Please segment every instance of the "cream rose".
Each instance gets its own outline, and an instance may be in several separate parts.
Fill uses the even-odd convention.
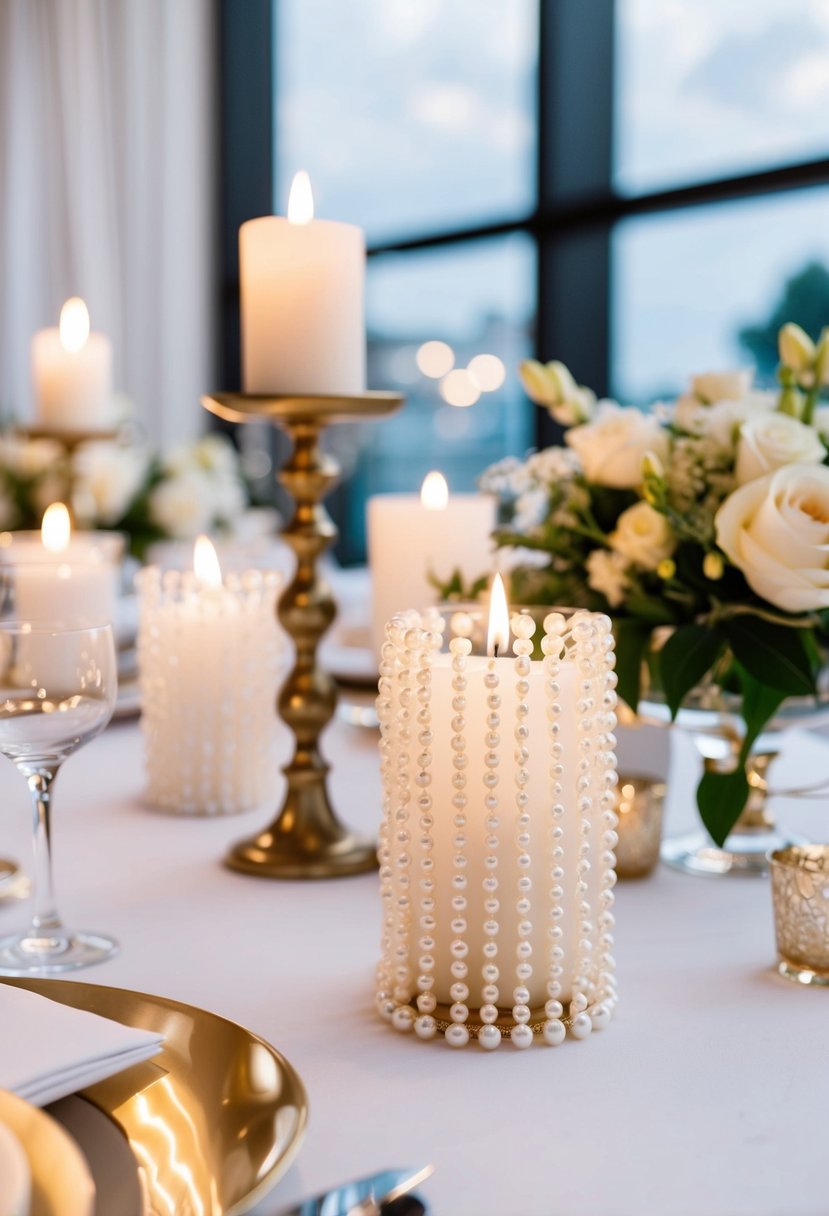
[[[655,570],[661,561],[672,554],[676,546],[676,539],[666,518],[647,503],[643,501],[635,504],[621,513],[617,520],[616,528],[609,538],[612,549],[640,568],[649,571]]]
[[[650,452],[660,460],[667,461],[670,443],[668,435],[654,416],[646,414],[633,407],[623,408],[611,402],[600,403],[596,418],[593,422],[570,429],[565,436],[567,444],[579,455],[587,480],[595,484],[618,488],[634,488],[640,485],[643,477],[642,468],[644,456]]]
[[[715,518],[717,543],[736,567],[742,571],[753,590],[770,603],[787,612],[798,613],[829,607],[829,468],[821,465],[789,464],[738,488],[724,501]]]
[[[691,377],[691,393],[699,401],[709,406],[719,401],[740,399],[750,391],[753,378],[753,372],[747,368],[728,372],[707,372]]]
[[[740,486],[785,465],[797,463],[804,464],[821,464],[826,454],[826,448],[813,428],[787,415],[776,413],[750,417],[740,425],[735,470],[736,484]]]

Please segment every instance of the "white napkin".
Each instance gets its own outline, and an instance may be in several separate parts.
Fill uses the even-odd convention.
[[[158,1053],[164,1036],[133,1028],[89,1012],[69,1007],[22,988],[0,983],[0,1088],[9,1090],[35,1105],[42,1106],[110,1076]]]

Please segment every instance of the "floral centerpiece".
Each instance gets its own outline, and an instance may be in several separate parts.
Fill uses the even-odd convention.
[[[141,559],[150,545],[163,539],[188,540],[202,532],[231,530],[250,504],[237,452],[227,438],[213,433],[191,445],[178,447],[161,456],[148,447],[121,439],[88,441],[70,451],[55,438],[30,439],[14,431],[0,435],[0,529],[38,528],[47,505],[58,500],[69,503],[79,527],[111,529],[127,534],[133,555]]]
[[[685,396],[647,412],[597,399],[559,363],[524,362],[520,374],[528,394],[566,428],[565,444],[537,452],[524,461],[505,460],[487,470],[480,484],[502,497],[504,524],[497,534],[498,544],[515,548],[511,591],[517,601],[584,607],[609,613],[615,625],[619,693],[636,710],[648,667],[674,717],[692,690],[707,681],[738,694],[744,729],[738,765],[732,773],[705,773],[697,793],[702,819],[714,840],[722,846],[750,794],[744,765],[759,734],[788,696],[813,696],[829,635],[829,408],[819,402],[829,379],[829,328],[815,344],[799,327],[788,323],[779,334],[779,391],[757,391],[748,371],[694,376]]]

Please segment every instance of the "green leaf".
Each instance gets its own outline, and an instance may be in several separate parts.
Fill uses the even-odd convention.
[[[640,697],[643,659],[651,639],[652,627],[638,620],[627,618],[614,620],[613,629],[616,646],[616,671],[618,682],[618,694],[632,710],[636,710]]]
[[[815,680],[809,653],[800,629],[772,623],[755,616],[744,615],[724,621],[722,625],[735,657],[754,679],[787,695],[807,696],[816,694]]]
[[[719,630],[699,624],[692,624],[676,629],[659,652],[659,665],[662,687],[674,719],[684,698],[712,668],[724,648],[725,638]]]
[[[703,823],[716,844],[721,847],[742,813],[749,796],[750,788],[746,774],[746,766],[753,744],[786,697],[785,693],[757,680],[738,662],[736,667],[742,690],[742,714],[746,729],[734,771],[728,773],[706,772],[697,789],[697,803]]]
[[[670,625],[675,623],[676,617],[672,607],[665,602],[661,597],[647,595],[643,593],[629,593],[626,598],[626,609],[630,614],[652,625]]]
[[[740,764],[732,773],[706,772],[701,779],[697,791],[697,802],[702,820],[711,837],[718,846],[722,847],[745,806],[750,791],[744,765]]]

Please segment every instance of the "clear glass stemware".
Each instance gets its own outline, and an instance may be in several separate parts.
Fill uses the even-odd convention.
[[[102,731],[112,716],[117,690],[116,656],[111,625],[74,629],[38,623],[12,621],[0,623],[0,752],[14,763],[28,785],[32,803],[34,856],[32,920],[27,930],[0,939],[0,975],[23,975],[61,972],[98,962],[112,955],[118,947],[113,938],[97,933],[71,931],[62,923],[56,908],[52,876],[51,841],[51,808],[55,777],[65,759]]]

